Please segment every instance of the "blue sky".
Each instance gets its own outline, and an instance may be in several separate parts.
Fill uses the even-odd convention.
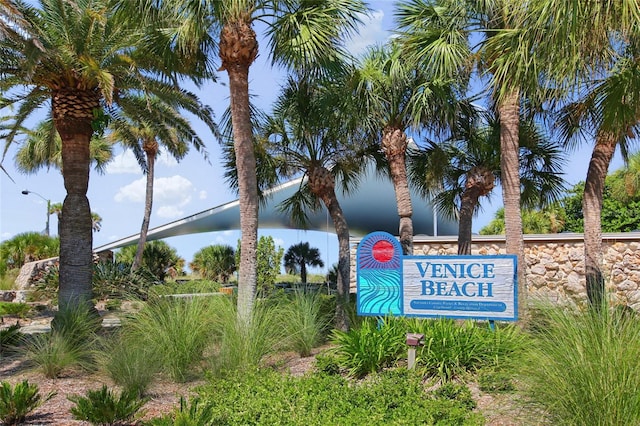
[[[180,163],[162,154],[157,163],[154,190],[154,203],[150,224],[152,228],[233,200],[236,195],[228,189],[223,179],[219,146],[203,125],[194,120],[193,124],[206,143],[210,162],[205,161],[201,154],[193,150]],[[94,248],[139,232],[144,208],[145,178],[131,153],[117,150],[117,157],[102,175],[91,172],[88,195],[92,209],[102,217],[102,230],[94,234]],[[23,232],[44,230],[46,218],[46,201],[34,194],[22,195],[21,190],[29,189],[54,203],[63,201],[65,194],[62,178],[58,170],[42,170],[35,175],[22,175],[14,169],[14,157],[17,147],[13,146],[2,163],[16,183],[0,172],[0,240],[5,240]],[[393,27],[393,1],[369,1],[374,12],[361,28],[359,35],[349,42],[351,53],[359,54],[370,44],[383,42],[390,36],[388,29]],[[250,70],[250,90],[255,96],[252,101],[267,111],[284,79],[283,73],[271,68],[266,53],[266,42],[262,42],[262,53]],[[337,241],[334,234],[293,230],[261,230],[260,235],[272,235],[277,244],[285,249],[299,242],[308,242],[319,249],[327,267],[337,262]],[[165,240],[189,263],[196,251],[210,244],[229,244],[235,248],[240,234],[236,230],[176,237]],[[218,83],[209,83],[199,91],[201,100],[212,107],[219,119],[228,104],[228,90],[226,73],[220,73]],[[566,169],[566,179],[572,184],[585,179],[592,146],[585,144],[582,149],[571,153]],[[501,202],[500,188],[495,188],[492,202],[474,222],[474,232],[486,225]],[[51,215],[51,235],[57,235],[57,218]],[[623,163],[617,155],[610,170],[620,167]]]

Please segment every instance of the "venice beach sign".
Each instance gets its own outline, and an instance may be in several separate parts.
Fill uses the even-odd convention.
[[[374,232],[362,239],[357,250],[357,314],[373,316],[395,315],[425,317],[469,318],[477,319],[511,321],[517,320],[517,264],[515,255],[473,256],[403,256],[399,241],[390,234],[383,232]]]

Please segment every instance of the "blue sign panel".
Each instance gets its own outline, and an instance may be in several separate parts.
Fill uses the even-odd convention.
[[[357,255],[357,306],[359,315],[383,316],[388,314],[409,316],[432,317],[468,318],[495,320],[517,320],[517,264],[515,255],[479,256],[403,256],[399,242],[392,235],[382,232],[376,232],[366,236],[359,244]]]

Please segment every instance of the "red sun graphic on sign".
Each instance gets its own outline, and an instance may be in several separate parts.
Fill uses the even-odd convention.
[[[394,248],[392,243],[388,241],[384,240],[380,240],[375,243],[372,248],[372,255],[375,260],[381,263],[385,263],[389,261],[393,258],[394,254]]]

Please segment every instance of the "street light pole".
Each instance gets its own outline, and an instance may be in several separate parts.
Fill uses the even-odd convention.
[[[31,191],[25,189],[25,190],[21,191],[22,194],[25,195],[33,194],[39,197],[45,201],[47,202],[47,215],[46,220],[45,235],[50,236],[50,200],[44,197],[38,193]]]

